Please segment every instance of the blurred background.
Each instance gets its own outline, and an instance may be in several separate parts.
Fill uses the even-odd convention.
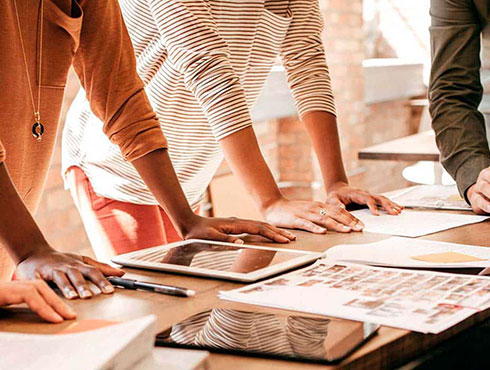
[[[404,161],[358,160],[358,152],[364,148],[430,129],[426,96],[430,62],[429,23],[429,0],[320,0],[325,25],[324,40],[336,101],[344,162],[351,184],[368,189],[373,192],[384,192],[403,187],[420,180],[403,177],[403,170],[415,163]],[[266,87],[253,111],[254,126],[265,157],[285,195],[292,198],[325,200],[320,173],[306,132],[299,121],[285,81],[284,73],[279,63],[271,73]],[[64,189],[61,173],[60,143],[58,143],[43,199],[36,218],[52,245],[62,250],[93,255],[79,216],[68,191]],[[260,217],[245,192],[237,182],[224,162],[210,188],[204,210],[209,214],[220,216]],[[72,74],[69,79],[64,106],[65,114],[79,87],[76,77]],[[433,173],[424,174],[424,168],[414,167],[422,182]]]

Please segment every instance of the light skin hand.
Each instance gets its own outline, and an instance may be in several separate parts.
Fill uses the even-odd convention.
[[[345,183],[342,182],[331,186],[331,190],[328,194],[326,204],[341,205],[346,206],[353,203],[363,205],[367,205],[368,207],[374,215],[380,215],[378,207],[379,207],[391,215],[397,215],[401,213],[403,209],[403,207],[393,202],[384,196],[374,195],[366,191],[352,187]]]
[[[226,137],[220,141],[227,160],[234,172],[245,186],[264,216],[267,222],[279,227],[294,228],[321,234],[328,230],[341,232],[360,231],[363,226],[361,222],[339,205],[331,205],[318,202],[289,200],[283,197],[260,151],[254,131],[249,127]],[[321,214],[322,209],[325,215]]]
[[[478,178],[476,183],[469,188],[467,192],[467,196],[470,203],[474,212],[478,214],[490,214],[490,167],[481,171]]]
[[[45,282],[41,280],[34,280],[30,281],[20,281],[4,282],[0,283],[0,307],[16,304],[26,303],[32,311],[36,313],[42,318],[48,322],[57,323],[61,322],[66,319],[73,319],[77,316],[72,308],[68,306],[64,301],[53,292]]]
[[[89,298],[92,294],[86,283],[86,279],[95,283],[105,293],[112,293],[114,289],[103,275],[111,275],[122,276],[124,272],[88,258],[72,254],[57,252],[48,244],[29,211],[23,202],[11,180],[5,164],[1,163],[0,168],[0,222],[0,244],[4,245],[17,266],[16,276],[20,279],[35,279],[40,277],[48,281],[53,281],[61,290],[66,298],[74,298],[78,297]]]
[[[345,210],[345,206],[337,204],[336,205],[307,201],[293,201],[281,199],[272,203],[266,208],[263,211],[267,221],[280,227],[287,227],[300,229],[318,234],[323,234],[329,231],[334,231],[344,233],[348,233],[352,231],[361,231],[364,226],[362,222]],[[325,213],[323,216],[320,211]]]
[[[307,130],[312,142],[314,149],[319,161],[325,188],[327,192],[327,203],[335,205],[341,204],[346,206],[352,203],[367,205],[374,215],[379,215],[378,206],[382,207],[388,214],[397,215],[402,211],[402,207],[392,202],[383,196],[373,195],[366,191],[349,186],[343,163],[336,118],[335,116],[329,113],[321,111],[313,111],[305,114],[302,120]]]

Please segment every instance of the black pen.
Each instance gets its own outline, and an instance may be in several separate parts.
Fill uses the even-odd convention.
[[[112,285],[134,290],[142,290],[164,294],[183,297],[190,297],[195,296],[196,292],[195,291],[180,287],[159,284],[147,282],[143,282],[131,279],[127,279],[118,277],[108,277],[107,279]]]

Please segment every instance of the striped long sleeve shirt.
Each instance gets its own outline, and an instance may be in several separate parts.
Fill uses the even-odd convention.
[[[324,111],[335,114],[334,102],[321,34],[323,23],[317,0],[120,0],[121,9],[136,53],[139,74],[146,85],[146,91],[168,141],[169,153],[184,191],[191,205],[197,206],[223,158],[218,141],[251,125],[250,110],[256,101],[274,62],[280,56],[286,71],[289,84],[300,116],[311,111]],[[139,204],[158,204],[133,167],[123,159],[118,148],[105,138],[101,130],[101,124],[91,112],[82,90],[69,112],[63,135],[63,173],[71,166],[80,166],[89,177],[96,194],[113,199]]]

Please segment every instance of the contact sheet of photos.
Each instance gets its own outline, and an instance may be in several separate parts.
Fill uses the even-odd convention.
[[[440,333],[477,312],[490,307],[490,278],[477,276],[385,268],[380,268],[348,263],[333,263],[321,260],[310,267],[235,290],[220,293],[220,298],[245,303],[291,310],[373,323],[425,333]]]

